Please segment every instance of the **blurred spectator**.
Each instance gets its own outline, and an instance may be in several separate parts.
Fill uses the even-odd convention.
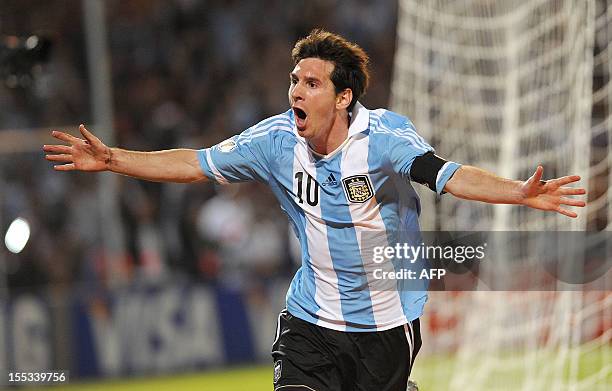
[[[317,26],[341,33],[362,45],[371,54],[374,80],[364,103],[371,107],[386,107],[395,41],[396,5],[394,0],[372,1],[302,0],[298,1],[176,0],[108,0],[106,4],[108,37],[110,46],[117,144],[129,149],[147,150],[183,147],[199,148],[213,145],[263,119],[287,109],[288,74],[291,69],[290,51],[295,41]],[[251,287],[275,275],[290,273],[295,267],[290,260],[286,220],[271,193],[261,184],[247,184],[220,189],[212,185],[186,185],[146,183],[122,177],[120,206],[127,252],[121,260],[125,274],[133,278],[162,278],[171,273],[183,273],[206,281],[233,284],[247,281]],[[30,250],[15,257],[28,258],[27,269],[15,270],[10,278],[13,287],[44,283],[104,282],[109,272],[98,217],[99,194],[95,175],[54,173],[38,153],[0,158],[0,177],[4,182],[1,199],[3,229],[10,217],[23,212],[37,225]],[[47,33],[54,41],[52,59],[39,72],[32,88],[0,88],[0,128],[42,128],[91,122],[90,116],[85,37],[80,0],[38,2],[34,0],[5,0],[0,11],[0,35],[26,36],[32,33]]]

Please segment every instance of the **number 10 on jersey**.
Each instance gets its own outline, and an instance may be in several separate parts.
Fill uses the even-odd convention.
[[[297,192],[296,201],[303,205],[305,197],[307,203],[311,206],[316,206],[319,201],[319,186],[315,179],[311,176],[302,172],[295,172],[295,178],[297,182]],[[304,181],[305,175],[306,177]]]

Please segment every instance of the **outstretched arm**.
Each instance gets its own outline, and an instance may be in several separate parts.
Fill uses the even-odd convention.
[[[444,190],[460,198],[498,204],[519,204],[546,211],[554,211],[573,218],[577,217],[576,213],[569,210],[564,206],[584,207],[586,202],[568,197],[574,195],[582,195],[587,192],[582,188],[575,188],[564,186],[581,180],[579,176],[567,176],[546,181],[541,180],[543,172],[542,166],[538,166],[534,174],[526,181],[511,180],[499,177],[487,171],[471,166],[463,166],[456,171],[451,179],[446,184]]]
[[[48,153],[46,159],[60,164],[54,166],[54,170],[65,171],[79,170],[91,172],[110,171],[124,175],[150,181],[187,183],[207,180],[200,167],[196,150],[186,149],[178,149],[150,152],[140,152],[108,147],[94,135],[86,129],[84,125],[80,125],[79,129],[84,138],[79,138],[60,131],[53,131],[50,135],[69,144],[44,145],[43,150]]]

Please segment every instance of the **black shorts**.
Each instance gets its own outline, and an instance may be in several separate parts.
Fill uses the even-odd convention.
[[[413,363],[421,345],[421,339],[418,319],[405,325],[381,332],[341,332],[315,325],[297,318],[284,310],[280,313],[276,336],[272,348],[272,355],[274,362],[274,390],[289,391],[293,390],[340,391],[405,391]]]

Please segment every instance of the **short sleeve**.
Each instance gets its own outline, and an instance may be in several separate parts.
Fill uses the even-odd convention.
[[[416,131],[412,123],[407,118],[396,115],[397,119],[394,118],[395,121],[389,121],[389,125],[395,125],[386,133],[387,143],[387,150],[391,165],[395,173],[410,180],[410,171],[413,163],[416,158],[434,150]]]
[[[434,148],[429,145],[416,131],[411,121],[405,117],[396,115],[386,122],[388,122],[387,126],[393,125],[393,129],[389,131],[387,136],[388,142],[388,152],[391,165],[395,173],[410,180],[416,180],[410,175],[415,173],[411,170],[416,159],[418,158],[422,160],[423,156],[434,156]],[[443,161],[443,164],[437,165],[420,165],[419,171],[423,171],[423,166],[429,172],[419,172],[419,178],[433,178],[430,180],[417,180],[417,182],[425,184],[432,190],[438,194],[442,194],[446,183],[460,166],[458,163]]]
[[[417,156],[413,161],[410,172],[411,181],[412,180],[427,186],[432,190],[439,194],[444,194],[443,190],[446,184],[460,166],[458,163],[448,161],[436,155],[432,152],[428,152],[423,155]]]
[[[219,184],[226,184],[254,180],[267,182],[270,176],[269,160],[270,142],[269,132],[255,132],[251,127],[239,135],[234,136],[212,147],[199,150],[198,157],[201,168],[207,177]]]

